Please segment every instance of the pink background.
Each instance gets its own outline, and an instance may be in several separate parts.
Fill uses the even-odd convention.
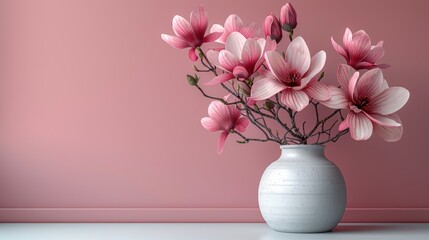
[[[193,71],[186,50],[175,50],[161,40],[160,33],[172,34],[171,19],[176,14],[188,17],[191,10],[203,3],[209,14],[209,24],[220,23],[231,13],[238,13],[246,23],[261,22],[269,12],[278,13],[285,1],[218,0],[214,1],[193,0],[181,1],[148,0],[136,1],[103,1],[89,0],[67,1],[48,0],[30,1],[0,0],[0,221],[261,221],[257,208],[257,188],[261,174],[268,164],[279,156],[280,150],[276,144],[257,144],[239,145],[229,138],[223,155],[217,156],[215,146],[218,135],[207,132],[199,124],[200,118],[207,115],[208,100],[187,84],[185,76]],[[383,73],[392,86],[401,85],[410,90],[412,97],[400,113],[405,129],[402,141],[395,143],[386,143],[375,136],[366,142],[354,142],[348,136],[327,147],[327,156],[338,165],[345,176],[348,188],[348,210],[344,221],[429,221],[429,162],[427,158],[428,141],[424,136],[429,130],[427,105],[429,101],[428,49],[429,35],[427,31],[429,20],[426,1],[315,1],[293,1],[298,14],[297,34],[305,38],[313,54],[322,49],[327,51],[326,82],[334,84],[337,64],[345,62],[333,50],[330,41],[331,36],[340,41],[346,26],[354,31],[365,29],[374,41],[384,40],[386,53],[383,62],[393,65]]]

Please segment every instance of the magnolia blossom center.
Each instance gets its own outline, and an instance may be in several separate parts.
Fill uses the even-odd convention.
[[[203,43],[203,38],[201,38],[195,37],[194,41],[190,44],[195,47],[200,47]]]
[[[367,97],[363,97],[359,99],[355,105],[357,108],[362,109],[369,104],[369,98]]]
[[[290,72],[289,72],[286,77],[283,81],[287,86],[292,87],[300,86],[301,84],[301,79],[302,77],[300,73],[294,70]]]
[[[365,107],[368,106],[368,105],[370,101],[368,97],[361,97],[363,98],[359,98],[356,102],[350,103],[349,104],[349,109],[356,113],[361,113],[359,112],[365,111]]]

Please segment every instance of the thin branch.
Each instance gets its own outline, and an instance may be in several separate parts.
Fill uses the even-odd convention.
[[[251,141],[266,142],[270,140],[268,139],[264,139],[250,138],[246,137],[241,133],[237,131],[233,130],[230,131],[235,134],[236,134],[242,138],[244,140],[242,141],[236,141],[239,143],[243,144],[247,143]]]
[[[241,103],[241,101],[229,102],[226,101],[222,98],[211,96],[205,93],[205,91],[197,84],[194,86],[197,87],[201,93],[202,93],[204,97],[215,100],[221,101],[223,104],[228,105],[235,105],[239,103]]]
[[[321,142],[315,144],[317,144],[321,145],[329,142],[335,142],[342,136],[348,133],[349,131],[349,129],[347,129],[342,131],[341,131],[336,135],[333,137]]]

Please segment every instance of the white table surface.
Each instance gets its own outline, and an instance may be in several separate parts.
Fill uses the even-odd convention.
[[[429,223],[403,224],[383,224],[379,223],[373,224],[341,224],[331,232],[316,234],[304,234],[282,233],[271,230],[266,224],[258,223],[54,223],[50,224],[46,223],[35,223],[13,224],[5,223],[0,225],[0,240],[67,240],[71,239],[84,240],[179,240],[263,240],[277,240],[284,239],[293,240],[298,239],[313,240],[311,239],[323,240],[327,239],[332,240],[341,239],[348,240],[363,239],[367,240],[376,239],[396,240],[400,239],[415,240],[429,240]]]

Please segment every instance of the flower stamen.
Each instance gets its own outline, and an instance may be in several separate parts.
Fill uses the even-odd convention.
[[[367,97],[362,97],[364,98],[360,98],[356,105],[357,108],[362,109],[369,104],[369,98]]]
[[[287,86],[292,87],[300,86],[301,84],[301,78],[302,78],[300,73],[296,71],[293,71],[288,74],[287,73],[287,78],[283,81]]]

